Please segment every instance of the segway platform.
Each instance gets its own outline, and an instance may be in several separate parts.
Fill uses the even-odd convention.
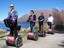
[[[27,35],[27,39],[32,39],[36,41],[38,40],[38,33],[36,32],[29,32]]]
[[[45,37],[46,36],[46,32],[42,31],[39,31],[38,34],[40,37]]]
[[[54,34],[54,31],[52,29],[48,29],[48,34]]]

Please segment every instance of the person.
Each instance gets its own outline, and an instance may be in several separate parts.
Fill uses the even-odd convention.
[[[47,23],[49,27],[49,29],[52,29],[53,20],[55,19],[53,17],[50,13],[48,19]]]
[[[16,29],[15,29],[17,26],[17,24],[18,14],[16,10],[14,10],[14,4],[11,4],[10,7],[10,11],[9,11],[7,19],[8,19],[11,24],[10,29],[10,34],[12,37],[14,33],[15,34],[15,38],[18,34]],[[13,31],[15,30],[15,32]]]
[[[33,32],[33,28],[35,25],[36,19],[36,15],[35,15],[33,10],[31,10],[30,13],[31,14],[28,19],[27,22],[31,22],[30,23],[31,32]]]
[[[38,18],[39,27],[39,31],[41,31],[41,28],[43,31],[43,25],[44,17],[43,12],[41,12],[39,17]]]

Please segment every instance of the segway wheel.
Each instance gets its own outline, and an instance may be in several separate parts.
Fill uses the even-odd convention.
[[[45,37],[46,36],[46,32],[42,31],[41,32],[40,31],[38,35],[41,37]]]
[[[9,46],[8,40],[6,40],[6,45]]]
[[[27,37],[27,40],[30,39],[28,35]]]
[[[42,37],[45,37],[46,36],[46,32],[43,31],[42,33]]]
[[[37,41],[38,39],[38,33],[35,33],[34,36],[34,41]]]
[[[56,33],[53,32],[50,34],[54,35]]]
[[[23,42],[22,37],[18,36],[15,41],[15,46],[18,48],[22,46],[23,44]]]

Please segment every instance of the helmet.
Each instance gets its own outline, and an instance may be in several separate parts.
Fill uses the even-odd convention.
[[[34,13],[34,11],[33,10],[29,11]]]
[[[52,14],[49,14],[49,16],[52,16]]]
[[[43,12],[40,13],[43,14]]]
[[[14,4],[10,4],[10,8],[12,6],[14,6]]]

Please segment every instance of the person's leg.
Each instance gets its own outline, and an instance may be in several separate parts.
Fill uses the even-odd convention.
[[[10,36],[13,36],[13,28],[10,28]]]
[[[32,23],[30,21],[30,27],[32,33]]]
[[[41,23],[39,23],[39,31],[41,31]]]
[[[43,32],[43,23],[42,21],[41,29]]]
[[[35,31],[34,26],[35,28],[35,22],[33,22],[32,31],[34,32]]]
[[[32,26],[31,29],[31,33],[33,29],[33,28]]]
[[[15,20],[14,25],[14,27],[17,27],[18,25],[17,20]]]
[[[52,29],[52,23],[50,21],[50,29]]]
[[[17,19],[16,22],[14,24],[14,29],[15,39],[16,39],[18,35],[18,30],[17,32],[18,28],[17,30],[18,23],[17,25]]]
[[[49,27],[50,30],[50,22],[47,22],[47,23]]]
[[[10,27],[13,26],[12,20],[8,19],[8,20]]]
[[[30,22],[31,33],[33,30],[34,25],[35,27],[35,23],[34,22]]]
[[[17,29],[15,27],[14,34],[15,40],[17,38],[18,34]]]
[[[35,25],[34,21],[33,23],[32,21],[32,26],[31,29],[33,33],[33,28]]]

